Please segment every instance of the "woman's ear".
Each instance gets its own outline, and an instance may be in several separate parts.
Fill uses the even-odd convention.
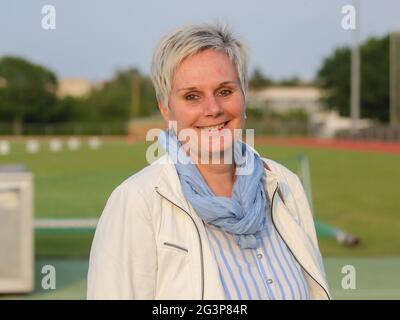
[[[170,119],[170,112],[167,106],[165,106],[163,102],[160,100],[158,100],[158,106],[160,110],[162,116],[167,123]]]

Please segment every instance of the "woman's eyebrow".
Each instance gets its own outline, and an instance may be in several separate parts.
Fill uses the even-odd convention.
[[[238,81],[225,81],[221,83],[218,85],[221,86],[228,84],[238,84]],[[188,87],[184,88],[181,88],[177,90],[177,92],[187,90],[195,90],[198,88],[194,87]]]

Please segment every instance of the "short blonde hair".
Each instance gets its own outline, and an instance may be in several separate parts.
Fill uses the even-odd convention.
[[[217,24],[213,25],[207,24],[185,26],[167,34],[161,39],[154,52],[151,65],[151,73],[153,84],[155,88],[157,99],[162,101],[167,108],[169,97],[172,87],[172,78],[177,68],[184,59],[207,49],[217,50],[226,53],[233,63],[236,68],[240,83],[241,89],[246,101],[248,86],[247,61],[248,51],[246,46],[234,36],[228,26]]]

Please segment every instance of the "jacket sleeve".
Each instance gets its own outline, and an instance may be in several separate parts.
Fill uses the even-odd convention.
[[[156,278],[156,247],[153,229],[150,217],[150,212],[145,200],[135,186],[121,185],[113,191],[107,202],[97,226],[91,249],[89,264],[87,287],[87,299],[154,299]]]

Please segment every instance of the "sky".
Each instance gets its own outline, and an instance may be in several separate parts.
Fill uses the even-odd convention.
[[[111,78],[116,70],[137,66],[142,72],[149,74],[151,56],[158,41],[165,33],[183,25],[218,21],[229,24],[237,36],[245,42],[250,49],[249,72],[258,66],[265,75],[277,80],[296,76],[306,80],[313,79],[324,58],[331,54],[336,47],[352,44],[353,31],[343,29],[341,23],[344,15],[341,11],[344,5],[353,4],[352,0],[205,0],[198,1],[182,0],[147,0],[143,1],[129,0],[115,0],[111,1],[95,0],[80,1],[76,0],[0,0],[0,56],[9,55],[17,55],[43,65],[54,71],[60,79],[75,77],[98,81]],[[357,25],[360,41],[372,36],[382,36],[393,30],[400,30],[400,0],[359,0],[359,20]],[[56,8],[56,30],[46,30],[42,28],[42,7],[47,4],[52,5]]]

